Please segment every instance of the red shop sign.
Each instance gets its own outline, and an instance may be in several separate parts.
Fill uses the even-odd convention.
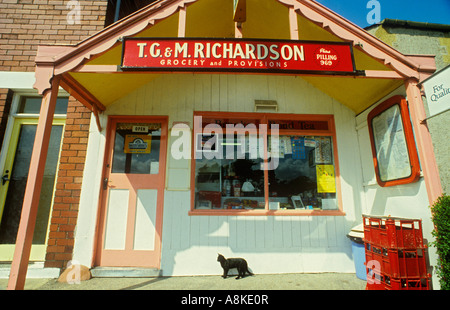
[[[257,72],[339,74],[356,74],[352,45],[348,43],[334,42],[261,40],[221,39],[136,38],[123,38],[122,70],[178,71]]]

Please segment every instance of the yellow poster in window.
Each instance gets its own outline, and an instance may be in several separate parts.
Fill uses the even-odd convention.
[[[125,135],[124,153],[129,154],[149,154],[151,151],[151,137],[153,136],[145,135]]]
[[[320,193],[336,193],[335,179],[334,166],[332,165],[317,165],[316,167],[317,183],[317,192]]]

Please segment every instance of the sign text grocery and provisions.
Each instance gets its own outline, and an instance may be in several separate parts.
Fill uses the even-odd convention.
[[[224,72],[231,71],[256,72],[262,71],[327,73],[338,74],[355,73],[352,44],[331,42],[294,41],[278,41],[215,39],[171,39],[149,38],[125,38],[123,43],[122,70],[155,70],[214,71]]]

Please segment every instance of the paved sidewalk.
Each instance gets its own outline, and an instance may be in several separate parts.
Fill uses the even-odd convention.
[[[210,276],[167,277],[151,278],[95,278],[76,284],[58,283],[56,279],[27,279],[25,287],[25,290],[364,290],[366,282],[357,278],[355,274],[329,273],[323,273],[319,274],[266,274],[250,276],[236,281],[234,276],[223,279],[220,275]],[[0,290],[6,289],[8,280],[6,279],[0,279]]]

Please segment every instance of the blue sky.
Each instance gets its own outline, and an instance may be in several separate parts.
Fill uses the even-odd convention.
[[[372,3],[379,2],[380,6],[380,17],[382,21],[385,18],[444,24],[450,24],[450,0],[364,0],[315,0],[320,3],[361,27],[365,27],[369,25],[367,21],[367,15],[371,12],[374,7],[367,8],[369,1],[372,1]]]

